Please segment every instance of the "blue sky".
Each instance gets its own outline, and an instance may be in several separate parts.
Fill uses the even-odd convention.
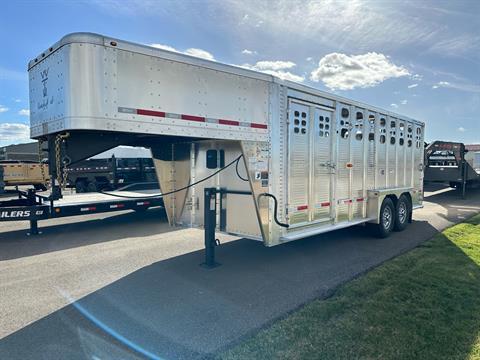
[[[66,34],[79,31],[95,32],[139,43],[149,44],[271,73],[403,114],[427,122],[426,140],[443,139],[480,144],[480,1],[297,1],[168,1],[119,1],[3,1],[0,6],[0,145],[28,141],[28,93],[27,62]]]

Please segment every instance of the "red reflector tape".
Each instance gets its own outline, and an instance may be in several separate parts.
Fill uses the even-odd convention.
[[[266,124],[252,123],[251,122],[250,127],[255,128],[263,129],[267,129],[267,125]]]
[[[137,109],[137,114],[140,115],[154,116],[159,117],[165,117],[165,112],[156,111],[150,110],[141,109]]]
[[[352,200],[350,199],[346,200],[344,200],[344,203],[347,204],[352,203]]]
[[[239,121],[230,120],[220,119],[219,118],[218,123],[221,124],[226,125],[239,126]]]
[[[110,205],[110,208],[122,208],[126,205],[122,204],[113,204],[115,205]]]
[[[147,201],[143,201],[145,202],[137,202],[136,205],[141,206],[145,205],[149,205],[151,203]]]
[[[182,114],[181,117],[181,119],[186,120],[201,122],[205,122],[205,117],[202,117],[190,115],[186,115]]]
[[[355,200],[358,202],[363,202],[364,200],[364,198],[359,198]]]
[[[308,205],[301,205],[303,206],[299,206],[298,205],[297,210],[301,211],[299,210],[304,210],[308,209]]]
[[[327,207],[330,206],[330,202],[325,202],[321,203],[322,208],[323,207]]]
[[[84,207],[86,208],[81,208],[80,211],[92,211],[96,210],[96,207]]]

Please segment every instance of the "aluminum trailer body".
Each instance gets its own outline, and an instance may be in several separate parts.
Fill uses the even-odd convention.
[[[151,148],[162,193],[175,192],[163,197],[169,222],[176,225],[204,226],[204,209],[220,207],[215,213],[219,217],[221,230],[249,238],[261,240],[269,246],[365,222],[380,223],[383,200],[389,197],[395,204],[402,195],[409,200],[409,210],[422,206],[423,188],[423,148],[424,124],[413,119],[266,74],[90,33],[79,33],[66,36],[29,63],[31,126],[31,137],[48,142],[50,161],[55,161],[55,154],[61,151],[63,160],[74,162],[121,144]],[[205,189],[227,189],[216,194],[211,204],[204,204]],[[60,150],[55,141],[59,134],[66,134]],[[237,166],[221,169],[234,161],[243,154]],[[189,185],[219,171],[216,175],[194,186]],[[51,165],[52,178],[59,177]]]

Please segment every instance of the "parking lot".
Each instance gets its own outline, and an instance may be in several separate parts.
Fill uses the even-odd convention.
[[[200,358],[212,355],[237,343],[252,333],[315,298],[328,296],[336,287],[387,260],[416,246],[440,230],[480,211],[480,190],[471,190],[463,201],[455,191],[438,187],[426,188],[424,208],[414,212],[414,223],[405,231],[383,239],[372,238],[364,227],[355,227],[266,249],[262,243],[219,234],[221,245],[216,252],[222,266],[208,271],[198,266],[203,260],[203,231],[196,229],[170,229],[161,210],[153,209],[144,214],[126,212],[49,220],[41,223],[43,234],[36,237],[26,237],[27,223],[2,223],[0,229],[0,358],[66,358],[73,359],[94,358]]]

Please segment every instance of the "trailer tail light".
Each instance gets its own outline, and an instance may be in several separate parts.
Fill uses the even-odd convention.
[[[299,211],[306,210],[308,209],[308,205],[300,205],[302,206],[298,206],[297,209]]]

